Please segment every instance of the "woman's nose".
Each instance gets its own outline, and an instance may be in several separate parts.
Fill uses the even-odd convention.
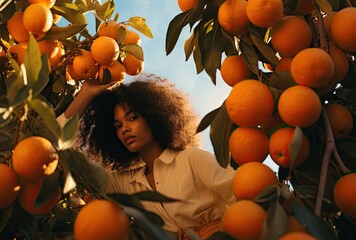
[[[131,129],[126,125],[127,126],[123,126],[122,129],[122,134],[124,134],[128,132],[130,132]]]

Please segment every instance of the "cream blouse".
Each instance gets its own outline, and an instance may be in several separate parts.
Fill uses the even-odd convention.
[[[188,229],[197,229],[222,217],[228,205],[232,203],[235,199],[232,188],[233,179],[235,172],[231,167],[223,168],[219,165],[213,154],[197,147],[191,147],[180,152],[176,152],[166,149],[154,162],[154,176],[157,191],[165,196],[179,200],[179,201],[167,203],[144,201],[142,203],[145,209],[153,212],[159,215],[165,223],[164,229],[179,234]],[[136,169],[123,170],[119,172],[115,171],[108,174],[109,180],[107,190],[108,193],[120,193],[131,194],[142,191],[153,190],[150,185],[145,175],[145,165]]]

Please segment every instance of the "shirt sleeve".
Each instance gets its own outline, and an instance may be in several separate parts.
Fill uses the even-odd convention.
[[[224,168],[220,166],[214,154],[199,148],[195,147],[190,150],[192,151],[189,157],[192,168],[194,173],[202,182],[207,188],[215,192],[228,204],[230,204],[236,200],[233,191],[233,181],[235,174],[235,170],[230,166]]]

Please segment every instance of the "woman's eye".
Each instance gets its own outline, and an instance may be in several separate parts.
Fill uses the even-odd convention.
[[[115,130],[119,130],[121,127],[121,125],[118,125],[114,126]]]

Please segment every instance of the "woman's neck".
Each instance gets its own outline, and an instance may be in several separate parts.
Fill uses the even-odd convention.
[[[148,173],[153,171],[153,168],[154,160],[158,158],[162,153],[165,149],[164,147],[157,142],[154,142],[148,146],[140,151],[140,155],[142,156],[143,160],[146,164],[147,166],[147,170],[146,170]]]

